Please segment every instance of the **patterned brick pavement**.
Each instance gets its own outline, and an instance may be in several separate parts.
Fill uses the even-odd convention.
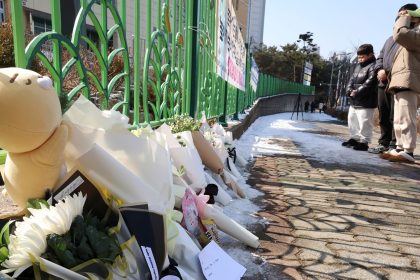
[[[267,227],[258,233],[262,242],[256,254],[266,261],[263,265],[267,273],[247,279],[391,279],[399,280],[420,279],[420,165],[394,164],[389,167],[367,169],[362,166],[356,166],[322,163],[296,155],[259,156],[252,167],[248,183],[266,194],[254,201],[263,208],[259,215],[268,221]],[[282,141],[281,145],[299,154],[299,148],[292,142],[272,138],[273,143]]]

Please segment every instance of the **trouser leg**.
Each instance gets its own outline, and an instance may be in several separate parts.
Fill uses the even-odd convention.
[[[397,146],[401,147],[407,152],[412,153],[416,147],[417,133],[416,118],[416,114],[418,102],[418,95],[420,94],[412,91],[402,91],[397,93],[394,98],[395,101],[394,106],[394,125],[395,133],[397,141]]]
[[[379,121],[381,134],[378,143],[384,146],[389,146],[392,140],[393,128],[393,122],[392,124],[393,117],[391,114],[391,104],[392,96],[385,92],[385,88],[378,88],[378,103]]]
[[[360,129],[359,130],[360,139],[359,141],[363,143],[370,143],[372,139],[373,129],[373,120],[374,110],[376,109],[370,108],[359,108],[361,109],[356,109],[356,114],[357,116]]]
[[[390,122],[392,125],[392,131],[391,138],[390,147],[395,148],[396,144],[396,139],[395,132],[393,124],[394,120],[394,97],[392,93],[387,93],[388,96],[390,101]]]
[[[356,113],[356,111],[353,106],[350,106],[348,114],[348,126],[350,135],[350,139],[351,138],[355,140],[359,142],[360,138],[359,132],[360,128],[358,120]]]

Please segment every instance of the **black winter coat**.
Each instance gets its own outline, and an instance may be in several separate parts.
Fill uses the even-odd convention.
[[[395,56],[400,45],[394,41],[393,36],[390,36],[386,41],[379,55],[376,60],[375,70],[378,71],[383,68],[388,76],[391,71]],[[388,80],[384,81],[379,81],[378,87],[385,88],[388,83]]]
[[[375,64],[375,57],[371,58],[363,63],[359,63],[356,67],[350,80],[347,87],[347,95],[350,96],[350,93],[354,90],[356,91],[355,96],[350,98],[350,105],[356,108],[377,108],[377,86],[378,82],[376,77]]]

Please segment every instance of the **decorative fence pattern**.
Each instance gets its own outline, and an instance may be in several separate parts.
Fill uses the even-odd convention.
[[[247,54],[246,89],[242,91],[230,85],[216,74],[215,48],[217,16],[217,0],[146,0],[142,1],[80,0],[80,8],[75,21],[71,38],[65,37],[61,31],[61,12],[60,1],[54,0],[50,1],[51,11],[52,31],[40,34],[25,46],[22,0],[11,0],[11,9],[14,38],[16,67],[29,68],[36,57],[46,67],[54,82],[55,89],[60,96],[71,102],[79,93],[96,100],[101,109],[116,109],[129,116],[134,127],[150,124],[155,126],[179,114],[188,114],[194,117],[200,116],[203,111],[208,118],[218,118],[223,122],[227,116],[233,116],[252,105],[257,98],[286,92],[313,94],[314,88],[277,79],[260,73],[257,91],[253,90],[250,85],[251,54]],[[134,16],[133,56],[131,60],[128,46],[127,23],[127,16]],[[63,83],[71,71],[76,71],[79,81],[71,90],[63,88]],[[83,28],[88,23],[93,26],[99,40],[95,42],[83,33]],[[111,75],[110,66],[118,58],[123,64],[121,72]],[[110,99],[118,84],[122,90],[120,99],[116,102]],[[85,47],[95,56],[91,59],[84,59],[81,52]],[[52,56],[47,56],[42,50],[46,44],[52,45]],[[141,32],[145,29],[145,50],[141,51]],[[99,65],[99,74],[92,70],[92,63]],[[146,18],[140,13],[143,6],[146,10]],[[64,59],[63,53],[68,54],[68,60]],[[111,48],[116,40],[117,48]]]

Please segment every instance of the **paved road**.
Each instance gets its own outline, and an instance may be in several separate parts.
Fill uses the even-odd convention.
[[[258,214],[269,222],[265,229],[258,231],[262,246],[255,253],[267,261],[262,264],[266,273],[249,279],[392,279],[398,280],[420,279],[420,165],[395,164],[382,168],[367,168],[359,166],[331,164],[309,160],[299,154],[299,148],[293,142],[273,138],[271,142],[282,141],[281,145],[296,151],[298,155],[261,156],[257,158],[252,168],[248,183],[266,194],[254,201],[264,209]],[[332,123],[318,123],[319,133],[335,134],[344,139],[347,135],[345,126]]]

